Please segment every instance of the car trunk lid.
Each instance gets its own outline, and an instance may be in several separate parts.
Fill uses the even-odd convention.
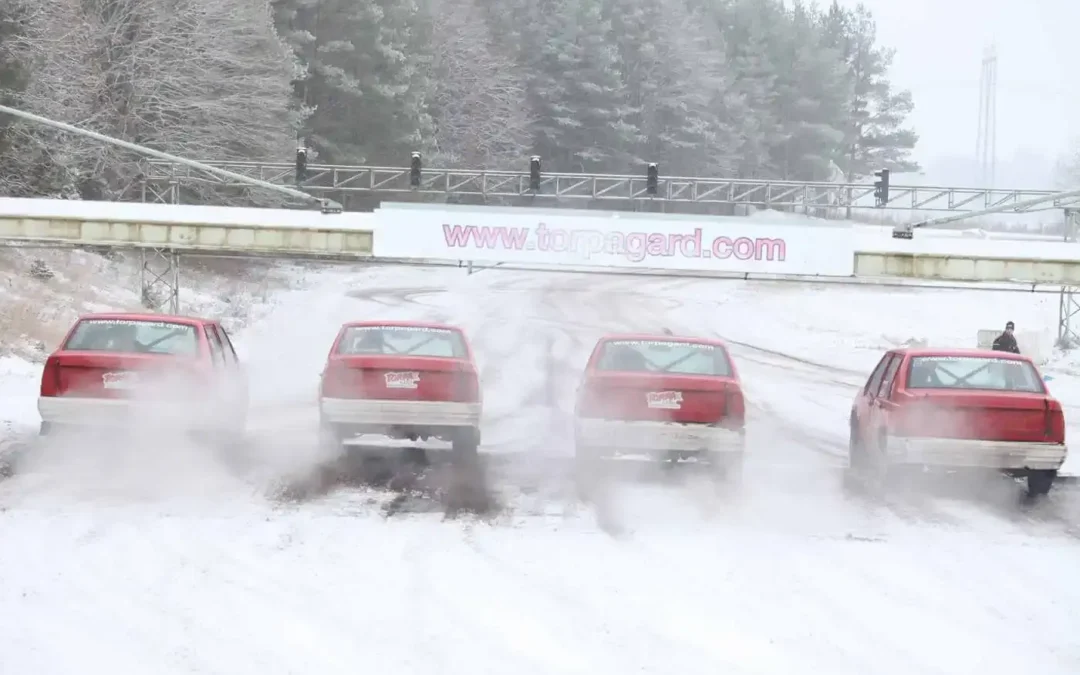
[[[475,402],[479,395],[475,371],[470,363],[465,360],[431,357],[390,356],[384,355],[348,355],[333,357],[328,365],[323,384],[323,396],[338,398],[417,401]]]
[[[1021,392],[960,392],[953,390],[921,391],[909,395],[903,404],[902,431],[905,435],[928,437],[1014,442],[1039,442],[1054,440],[1062,417],[1061,405],[1046,394]]]
[[[728,401],[737,394],[742,399],[738,384],[732,378],[655,373],[614,372],[596,372],[586,381],[579,412],[583,416],[617,420],[650,421],[715,424],[722,422],[727,414],[737,407]]]
[[[189,376],[193,374],[193,360],[172,355],[127,353],[97,352],[61,352],[52,356],[51,377],[55,378],[55,394],[59,396],[112,399],[130,397],[136,393],[145,392],[156,382],[179,376]]]

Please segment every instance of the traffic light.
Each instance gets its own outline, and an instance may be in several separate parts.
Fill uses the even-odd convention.
[[[534,192],[540,192],[541,172],[541,159],[539,155],[535,155],[530,158],[530,190]]]
[[[302,183],[307,177],[307,151],[306,147],[301,146],[296,149],[295,168],[295,183],[298,184]]]
[[[647,177],[646,192],[650,195],[656,195],[658,191],[658,164],[654,162],[647,165]]]
[[[420,187],[422,166],[421,153],[415,151],[411,153],[410,174],[410,184],[413,189],[416,189]]]
[[[885,206],[889,200],[889,169],[882,169],[873,174],[879,179],[874,183],[874,194],[876,202],[876,207],[881,208]]]

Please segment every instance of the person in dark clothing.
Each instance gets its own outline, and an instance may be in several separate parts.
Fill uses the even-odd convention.
[[[992,350],[997,351],[1011,352],[1016,354],[1020,353],[1017,342],[1014,335],[1014,323],[1010,320],[1006,325],[1005,331],[995,339],[992,346]]]

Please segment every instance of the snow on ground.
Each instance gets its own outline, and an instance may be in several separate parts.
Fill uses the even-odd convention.
[[[0,484],[0,672],[162,673],[488,673],[852,673],[1075,673],[1080,666],[1080,641],[1072,615],[1080,590],[1068,581],[1080,560],[1074,494],[1063,488],[1042,511],[1022,512],[999,484],[969,496],[905,495],[896,503],[868,502],[842,486],[847,416],[853,396],[884,349],[917,337],[935,344],[974,344],[976,331],[1012,319],[1022,328],[1054,322],[1053,306],[1036,295],[548,274],[368,266],[330,269],[275,297],[271,311],[235,334],[250,377],[254,447],[265,462],[286,471],[322,460],[314,449],[316,384],[339,323],[362,318],[445,319],[465,326],[481,364],[485,396],[485,452],[531,464],[537,495],[520,494],[496,521],[442,521],[439,515],[375,516],[363,491],[286,506],[268,501],[245,480],[221,481],[225,468],[206,466],[205,495],[166,469],[138,499],[107,499],[83,491],[56,492],[65,483],[19,475]],[[752,403],[749,478],[741,493],[713,495],[694,482],[619,486],[613,495],[614,533],[593,510],[550,488],[563,479],[544,467],[571,454],[567,427],[578,375],[595,340],[605,332],[661,329],[723,336],[731,342]],[[1074,379],[1065,360],[1051,366],[1053,390],[1064,398]],[[554,509],[531,509],[537,501],[559,502]]]

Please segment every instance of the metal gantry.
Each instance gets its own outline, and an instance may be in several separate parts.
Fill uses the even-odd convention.
[[[769,208],[848,209],[874,209],[874,187],[870,184],[691,177],[659,177],[655,196],[647,191],[647,175],[543,173],[538,191],[531,190],[529,171],[441,169],[424,168],[418,186],[413,187],[409,167],[346,166],[307,164],[305,179],[298,188],[312,194],[416,194],[438,196],[468,196],[486,198],[547,197],[565,200],[660,202],[677,205],[681,203],[741,205]],[[948,212],[961,212],[1013,205],[1036,198],[1052,198],[1054,190],[996,190],[975,188],[891,185],[885,209]],[[240,181],[209,174],[185,165],[156,160],[147,161],[145,199],[178,204],[180,186],[187,184],[241,186]],[[201,163],[261,182],[285,186],[295,185],[295,165],[286,163],[206,161]],[[1080,204],[1079,197],[1044,203],[1037,211]]]
[[[180,255],[175,249],[140,249],[140,292],[142,305],[151,311],[178,314],[180,306]]]
[[[1080,345],[1080,333],[1077,326],[1076,318],[1080,313],[1080,301],[1077,300],[1077,296],[1080,292],[1080,288],[1073,286],[1063,286],[1061,290],[1059,308],[1058,345],[1063,348],[1071,348]],[[1064,213],[1064,240],[1075,244],[1080,230],[1080,208],[1065,208]]]

